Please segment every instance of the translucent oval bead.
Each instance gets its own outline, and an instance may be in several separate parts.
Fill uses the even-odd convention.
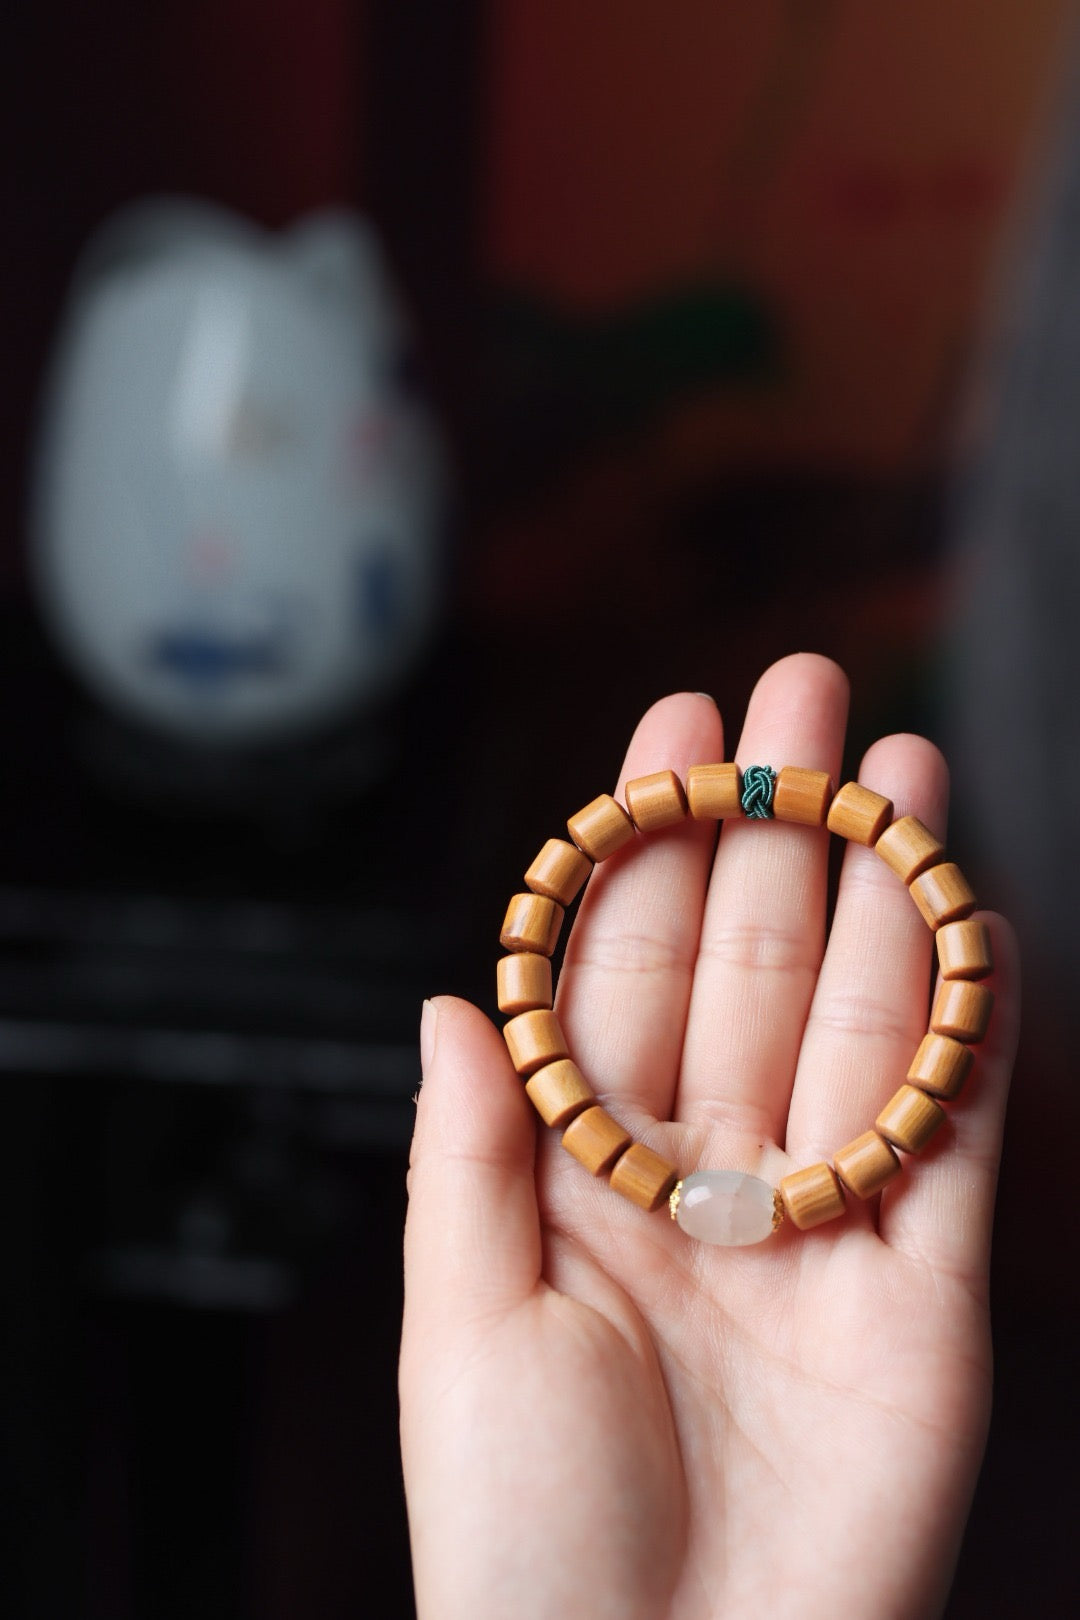
[[[755,1244],[770,1236],[776,1225],[776,1197],[774,1188],[758,1177],[732,1170],[706,1170],[692,1173],[682,1181],[675,1219],[686,1234],[703,1242],[726,1246],[745,1246]]]

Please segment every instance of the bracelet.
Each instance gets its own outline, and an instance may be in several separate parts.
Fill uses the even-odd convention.
[[[624,808],[609,794],[600,795],[568,820],[570,840],[549,839],[525,874],[526,891],[511,898],[499,940],[505,951],[497,970],[498,1007],[509,1016],[503,1032],[513,1062],[543,1122],[562,1131],[562,1145],[594,1175],[607,1177],[613,1190],[650,1213],[667,1202],[672,1216],[689,1236],[731,1247],[757,1243],[777,1229],[785,1215],[797,1229],[808,1230],[844,1214],[845,1190],[864,1200],[874,1195],[902,1170],[898,1152],[914,1155],[923,1149],[946,1118],[941,1103],[957,1097],[973,1063],[972,1048],[986,1033],[994,996],[980,981],[993,970],[986,924],[970,920],[977,898],[939,840],[913,815],[893,819],[893,802],[852,780],[835,792],[828,773],[790,766],[779,769],[723,763],[691,766],[684,784],[668,769],[626,783]],[[551,959],[565,915],[595,864],[604,861],[636,837],[677,823],[687,816],[708,821],[744,817],[821,827],[874,850],[904,883],[935,937],[940,981],[928,1025],[903,1083],[866,1132],[836,1151],[832,1160],[789,1173],[775,1189],[759,1177],[738,1171],[696,1171],[682,1179],[676,1167],[631,1136],[601,1105],[571,1057],[553,1003]]]

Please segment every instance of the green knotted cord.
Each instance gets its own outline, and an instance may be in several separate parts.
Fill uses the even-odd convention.
[[[746,768],[743,774],[743,789],[741,797],[742,808],[747,817],[753,819],[773,819],[773,798],[776,773],[771,767],[762,765],[753,765]]]

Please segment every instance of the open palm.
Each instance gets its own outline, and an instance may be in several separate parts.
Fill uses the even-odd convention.
[[[1017,1027],[1013,939],[1001,920],[987,915],[995,946],[997,1007],[971,1081],[931,1146],[873,1201],[850,1198],[844,1218],[804,1234],[789,1227],[754,1249],[717,1249],[688,1240],[664,1214],[646,1215],[588,1176],[536,1122],[498,1032],[468,1004],[442,997],[425,1013],[425,1071],[411,1165],[401,1382],[403,1451],[419,1614],[426,1620],[550,1617],[856,1616],[925,1619],[942,1606],[983,1449],[991,1390],[986,1272],[1002,1117]],[[593,872],[567,946],[557,1004],[575,1059],[610,1112],[681,1169],[737,1167],[776,1181],[862,1133],[901,1082],[926,1023],[933,940],[903,887],[872,851],[849,845],[826,949],[828,834],[782,823],[726,822],[714,855],[715,827],[690,821],[629,847]],[[839,777],[847,709],[846,679],[828,660],[800,654],[771,667],[756,686],[735,757],[742,763],[800,764]],[[683,694],[655,704],[636,729],[621,779],[725,758],[721,718],[709,699]],[[946,767],[929,742],[903,735],[873,745],[859,779],[942,833],[947,799]]]

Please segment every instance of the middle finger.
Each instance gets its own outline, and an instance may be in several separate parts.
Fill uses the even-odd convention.
[[[781,1141],[799,1048],[823,952],[827,901],[828,834],[823,828],[741,819],[724,822],[705,910],[698,963],[692,991],[677,1106],[678,1118]],[[827,772],[835,783],[841,766],[848,705],[847,677],[830,659],[799,653],[780,661],[763,674],[752,695],[736,757],[744,770],[749,764],[793,765]]]

